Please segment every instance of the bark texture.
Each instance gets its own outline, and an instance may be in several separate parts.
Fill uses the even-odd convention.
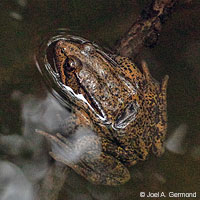
[[[179,0],[153,0],[151,4],[146,7],[141,13],[141,14],[136,21],[131,27],[118,42],[116,46],[117,55],[118,54],[122,55],[120,56],[132,57],[136,57],[141,51],[144,47],[152,47],[156,45],[158,38],[159,35],[161,31],[162,25],[169,17],[174,10],[175,7]]]

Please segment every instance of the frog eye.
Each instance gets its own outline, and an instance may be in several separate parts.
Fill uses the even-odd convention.
[[[63,66],[64,68],[67,72],[71,72],[75,70],[76,68],[76,61],[72,59],[67,57],[65,61]]]
[[[65,54],[65,49],[63,47],[61,50],[62,55],[63,54]]]
[[[81,65],[81,63],[79,59],[73,56],[72,57],[68,57],[66,58],[64,63],[63,65],[65,72],[72,72],[78,69],[80,69]]]

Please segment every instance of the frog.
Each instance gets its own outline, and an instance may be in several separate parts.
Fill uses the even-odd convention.
[[[161,156],[164,151],[164,142],[167,130],[167,91],[168,75],[165,75],[161,84],[153,78],[150,73],[146,62],[142,61],[141,68],[137,67],[135,63],[129,58],[118,55],[111,52],[107,52],[95,43],[83,38],[70,35],[55,39],[52,52],[53,56],[54,66],[48,65],[48,69],[46,68],[48,74],[48,78],[54,80],[55,84],[54,89],[58,97],[65,103],[72,113],[66,128],[70,134],[66,133],[49,134],[45,132],[40,132],[61,150],[53,150],[49,153],[55,160],[64,164],[71,168],[78,174],[82,176],[90,182],[99,185],[116,186],[126,183],[131,178],[129,168],[139,162],[146,160],[149,154],[152,153],[157,156]],[[80,136],[74,145],[70,137],[81,128],[90,134],[85,134],[80,132]],[[76,151],[82,152],[78,159],[74,160],[70,160],[65,154],[70,155]],[[86,146],[83,153],[81,149],[82,146]]]

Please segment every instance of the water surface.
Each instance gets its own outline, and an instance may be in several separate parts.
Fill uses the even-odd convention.
[[[115,43],[134,21],[141,10],[149,1],[113,0],[94,1],[68,0],[43,1],[35,0],[1,1],[0,24],[0,133],[0,166],[6,165],[11,167],[14,172],[21,174],[25,183],[36,184],[42,179],[49,165],[48,149],[45,140],[35,134],[35,127],[51,131],[57,128],[55,112],[59,113],[63,116],[67,115],[60,106],[48,93],[34,62],[34,54],[43,38],[48,36],[55,30],[64,28],[73,33],[93,41],[107,48],[113,48]],[[168,91],[168,140],[166,153],[160,158],[150,157],[147,161],[139,163],[131,169],[132,179],[126,184],[117,188],[96,186],[89,183],[84,179],[71,171],[60,196],[63,199],[123,199],[139,199],[140,192],[165,192],[167,197],[169,192],[196,192],[200,199],[200,123],[200,48],[200,3],[196,3],[184,5],[180,5],[164,27],[158,43],[154,49],[144,49],[141,58],[145,59],[154,77],[159,81],[166,74],[170,76]],[[6,188],[10,183],[3,184],[1,173],[6,173],[0,168],[0,181],[1,187]],[[30,196],[24,199],[31,199],[32,189],[30,185]]]

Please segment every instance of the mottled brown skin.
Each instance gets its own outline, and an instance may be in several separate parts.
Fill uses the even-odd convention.
[[[73,120],[74,130],[78,127],[86,127],[96,133],[96,135],[87,136],[83,136],[75,149],[80,147],[83,142],[94,144],[93,148],[89,149],[83,154],[78,162],[69,162],[57,153],[50,153],[55,159],[64,163],[72,168],[79,174],[83,176],[92,183],[107,185],[117,185],[125,183],[131,178],[127,167],[134,165],[140,160],[145,160],[150,151],[159,156],[163,153],[163,141],[165,138],[167,126],[166,99],[166,92],[168,76],[164,78],[161,85],[155,80],[151,76],[145,63],[142,63],[143,74],[129,58],[105,54],[99,47],[84,39],[74,39],[58,40],[55,47],[55,56],[56,70],[60,77],[60,83],[68,86],[73,90],[75,94],[82,94],[86,101],[66,95],[73,111]],[[60,135],[54,136],[47,135],[46,136],[56,143],[62,148],[70,152],[70,143],[67,138]],[[98,154],[99,146],[102,153]]]

